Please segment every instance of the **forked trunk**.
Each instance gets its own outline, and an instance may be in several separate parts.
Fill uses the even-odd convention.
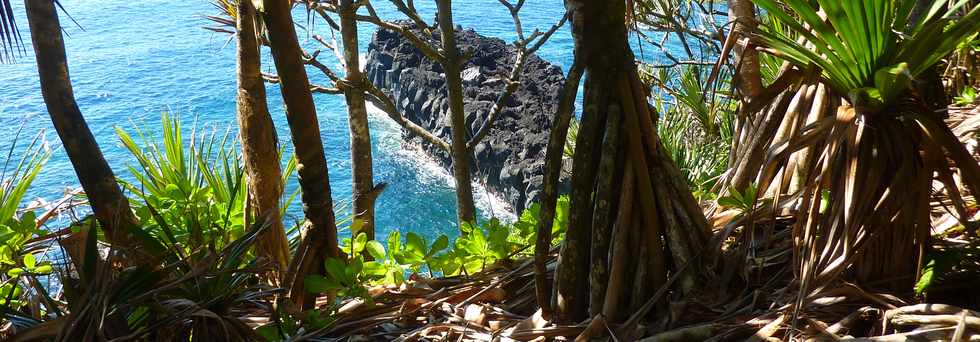
[[[364,94],[360,89],[352,89],[344,92],[348,109],[348,116],[351,145],[350,149],[353,184],[353,211],[356,219],[361,221],[360,230],[351,232],[355,236],[362,232],[366,233],[368,240],[375,240],[375,202],[380,191],[375,186],[373,177],[372,154],[371,140]],[[360,69],[357,23],[355,18],[356,10],[353,0],[341,0],[339,13],[347,82],[354,85],[362,84],[365,80]]]
[[[268,109],[264,82],[261,75],[261,63],[255,27],[255,9],[250,1],[239,1],[236,27],[238,44],[238,71],[237,118],[240,131],[243,159],[248,181],[249,204],[258,219],[268,225],[256,244],[258,254],[268,259],[274,265],[273,276],[277,282],[279,278],[286,269],[289,258],[288,244],[281,218],[279,202],[283,191],[282,178],[276,131]]]
[[[131,231],[137,228],[138,222],[121,190],[111,169],[106,161],[75,100],[68,69],[64,43],[59,20],[53,0],[24,0],[37,62],[42,94],[50,116],[61,141],[89,201],[93,211],[108,239],[119,247],[128,248],[137,247],[126,244],[135,242]]]
[[[473,222],[476,216],[476,212],[470,173],[470,155],[466,145],[468,140],[463,101],[463,93],[461,73],[460,69],[462,62],[460,54],[455,41],[455,27],[452,16],[452,0],[437,0],[437,21],[441,35],[443,58],[441,64],[445,72],[450,110],[452,138],[450,149],[453,172],[456,188],[458,222]]]
[[[290,298],[296,303],[301,303],[301,309],[307,309],[313,306],[313,297],[306,292],[303,283],[306,275],[324,273],[324,260],[328,257],[337,257],[340,253],[337,244],[337,232],[327,166],[315,107],[309,86],[309,82],[291,14],[291,2],[278,0],[263,0],[262,17],[267,29],[269,43],[281,83],[281,90],[297,159],[297,169],[302,195],[303,209],[310,228],[304,232],[296,256],[289,267]]]

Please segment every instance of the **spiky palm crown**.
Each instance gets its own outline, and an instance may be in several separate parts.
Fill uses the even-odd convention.
[[[888,105],[908,88],[909,82],[931,67],[954,50],[961,41],[980,30],[980,6],[974,8],[961,17],[955,18],[968,0],[961,0],[948,7],[946,1],[935,0],[929,3],[926,12],[921,15],[914,14],[917,0],[874,0],[856,1],[816,0],[817,6],[807,0],[754,0],[772,20],[766,28],[755,33],[767,51],[802,67],[814,64],[821,69],[823,80],[841,95],[846,95],[855,106],[866,106],[876,109]],[[789,30],[779,29],[778,25],[785,25]]]

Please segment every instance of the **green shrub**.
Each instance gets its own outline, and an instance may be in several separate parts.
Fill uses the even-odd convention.
[[[25,277],[48,274],[53,270],[48,262],[38,262],[34,253],[23,250],[26,242],[42,233],[38,226],[36,214],[32,211],[26,211],[18,215],[18,211],[29,188],[51,153],[42,143],[39,135],[27,147],[18,161],[14,161],[12,156],[16,147],[18,138],[14,138],[0,171],[0,310],[5,318],[12,319],[11,315],[27,302],[22,297],[25,293]]]
[[[161,118],[162,130],[159,142],[148,136],[137,126],[132,127],[139,139],[140,144],[127,132],[117,127],[116,132],[124,146],[137,160],[137,165],[131,165],[127,167],[135,182],[120,181],[124,187],[136,196],[133,200],[133,207],[140,221],[152,236],[171,245],[180,245],[187,249],[199,246],[211,245],[219,249],[241,236],[250,222],[245,221],[247,194],[244,170],[236,138],[228,132],[194,135],[189,141],[184,137],[180,119],[163,113]],[[284,182],[295,171],[296,161],[290,157],[283,171]],[[281,206],[283,213],[295,197],[293,192]]]
[[[519,255],[528,256],[534,252],[531,248],[535,242],[540,206],[536,203],[525,210],[515,223],[505,224],[496,219],[491,219],[479,225],[464,223],[461,227],[461,235],[453,242],[445,235],[438,236],[431,244],[421,235],[411,232],[407,233],[403,242],[400,231],[392,231],[388,236],[386,245],[376,241],[369,241],[363,232],[354,238],[344,238],[340,249],[346,254],[346,258],[330,258],[325,262],[326,276],[315,275],[305,278],[306,290],[315,293],[336,293],[340,298],[358,297],[370,302],[367,285],[396,285],[405,282],[407,273],[417,274],[428,270],[430,277],[438,273],[446,276],[467,275],[479,272],[499,261],[509,259]],[[561,240],[568,223],[569,197],[561,196],[558,201],[553,228],[553,244]],[[314,316],[323,318],[325,313],[315,312]],[[365,254],[370,255],[373,260],[366,260]],[[356,229],[357,222],[351,223]]]

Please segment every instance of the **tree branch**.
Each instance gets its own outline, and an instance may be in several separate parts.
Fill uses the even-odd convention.
[[[519,12],[525,0],[521,0],[515,5],[510,4],[507,0],[497,0],[510,11],[518,38],[514,43],[517,53],[514,64],[509,74],[505,88],[491,109],[487,119],[473,137],[467,143],[467,149],[472,152],[475,147],[486,137],[508,101],[521,83],[521,77],[528,57],[534,53],[566,22],[568,17],[567,13],[545,33],[535,30],[530,37],[524,38],[523,28],[519,16]]]
[[[333,87],[329,87],[321,85],[311,83],[309,86],[311,91],[315,93],[338,94],[343,94],[344,92],[340,89]],[[271,84],[279,84],[281,81],[278,75],[265,73],[262,73],[263,80]]]
[[[364,6],[368,9],[369,15],[355,15],[355,19],[359,21],[371,23],[380,27],[394,31],[400,34],[408,40],[427,57],[437,61],[444,61],[444,57],[430,39],[424,39],[405,26],[389,21],[382,20],[376,13],[369,1],[364,1]],[[320,9],[337,14],[339,10],[336,5],[326,3],[314,2],[310,4],[313,8]],[[424,32],[432,32],[428,28],[428,24],[419,28]],[[409,11],[416,14],[413,16],[418,16],[417,12]],[[407,11],[411,9],[406,6]]]
[[[400,125],[404,129],[438,147],[445,151],[449,151],[450,147],[449,143],[428,131],[424,128],[407,119],[398,111],[394,101],[378,88],[369,82],[365,82],[362,86],[369,101],[388,115],[388,117]]]

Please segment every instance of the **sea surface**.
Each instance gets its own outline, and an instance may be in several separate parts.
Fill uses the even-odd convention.
[[[204,17],[219,13],[207,0],[164,1],[94,0],[61,0],[66,11],[79,25],[62,15],[70,73],[79,106],[117,176],[132,180],[126,166],[135,165],[135,159],[125,150],[114,131],[116,126],[133,133],[135,125],[149,135],[159,134],[162,111],[181,118],[188,138],[192,131],[222,133],[235,127],[235,44],[229,35],[202,29],[213,24]],[[414,231],[430,237],[440,233],[455,234],[455,198],[451,175],[415,148],[401,143],[399,127],[376,111],[371,116],[375,181],[389,183],[377,204],[377,226],[382,237],[392,230]],[[31,188],[27,201],[42,199],[50,201],[62,197],[67,189],[79,185],[51,123],[41,96],[27,22],[21,1],[13,1],[14,11],[28,53],[9,64],[0,64],[0,150],[5,155],[16,141],[14,158],[35,135],[42,134],[55,153]],[[330,172],[331,187],[336,201],[351,197],[348,126],[346,108],[342,95],[315,95],[321,133]],[[477,29],[479,33],[511,41],[516,38],[509,12],[495,0],[458,0],[453,3],[456,24]],[[536,28],[547,29],[564,14],[561,0],[534,0],[526,2],[521,17],[527,35]],[[567,25],[538,52],[540,56],[567,69],[572,59],[572,40]],[[278,86],[267,85],[269,104],[282,146],[292,151]],[[481,217],[514,218],[506,203],[479,186],[476,190]],[[322,19],[314,18],[311,26],[304,9],[296,8],[293,20],[330,40],[331,32]],[[384,0],[374,2],[380,16],[391,19],[405,18]],[[363,54],[376,27],[364,23],[360,28],[361,49]],[[417,1],[424,19],[434,18],[434,2]],[[319,46],[306,31],[299,30],[301,43],[312,51]],[[286,221],[295,221],[302,217],[299,203],[293,203]],[[274,72],[267,50],[262,64],[265,72]],[[323,51],[320,60],[336,64],[336,59],[330,51]],[[320,73],[310,67],[309,73],[314,82],[326,82]],[[288,185],[287,194],[296,188],[295,180]]]
[[[188,140],[192,129],[197,133],[222,132],[235,129],[235,43],[228,34],[211,32],[202,27],[216,25],[204,17],[219,13],[207,0],[166,1],[162,0],[61,0],[64,8],[77,24],[62,14],[70,73],[77,101],[107,160],[119,177],[133,179],[126,168],[136,161],[123,147],[114,131],[117,126],[132,133],[137,125],[147,134],[159,136],[161,113],[168,112],[182,119]],[[381,238],[391,230],[414,231],[429,237],[456,233],[454,188],[451,175],[417,149],[402,144],[399,127],[377,111],[371,113],[375,181],[389,183],[377,204],[377,225]],[[0,152],[6,154],[15,142],[14,157],[34,136],[41,134],[55,151],[31,189],[27,200],[55,200],[78,183],[46,112],[40,91],[23,3],[15,0],[12,5],[28,52],[13,63],[0,64]],[[349,143],[346,108],[342,95],[315,95],[320,128],[330,172],[330,181],[335,201],[351,198]],[[454,15],[456,24],[510,42],[517,38],[509,12],[496,0],[455,0]],[[520,13],[525,34],[530,35],[535,28],[545,30],[558,21],[565,11],[561,0],[529,0]],[[567,24],[537,53],[566,71],[572,62],[573,42]],[[505,203],[479,186],[475,189],[481,218],[513,219],[514,215]],[[269,84],[267,88],[269,104],[282,146],[292,151],[278,86]],[[330,39],[332,33],[322,19],[308,17],[304,8],[294,10],[294,20],[303,27]],[[381,18],[404,19],[386,0],[373,1]],[[375,27],[362,23],[359,30],[362,55],[366,50]],[[424,19],[434,18],[434,1],[415,1]],[[299,31],[301,43],[312,52],[319,46],[303,28]],[[299,203],[292,203],[286,223],[294,222],[302,217]],[[265,72],[275,72],[267,50],[262,64]],[[313,82],[326,82],[320,71],[308,68]],[[329,50],[319,55],[322,61],[335,64],[337,60]],[[287,187],[287,194],[296,189],[295,178]],[[65,218],[54,222],[65,224]]]

